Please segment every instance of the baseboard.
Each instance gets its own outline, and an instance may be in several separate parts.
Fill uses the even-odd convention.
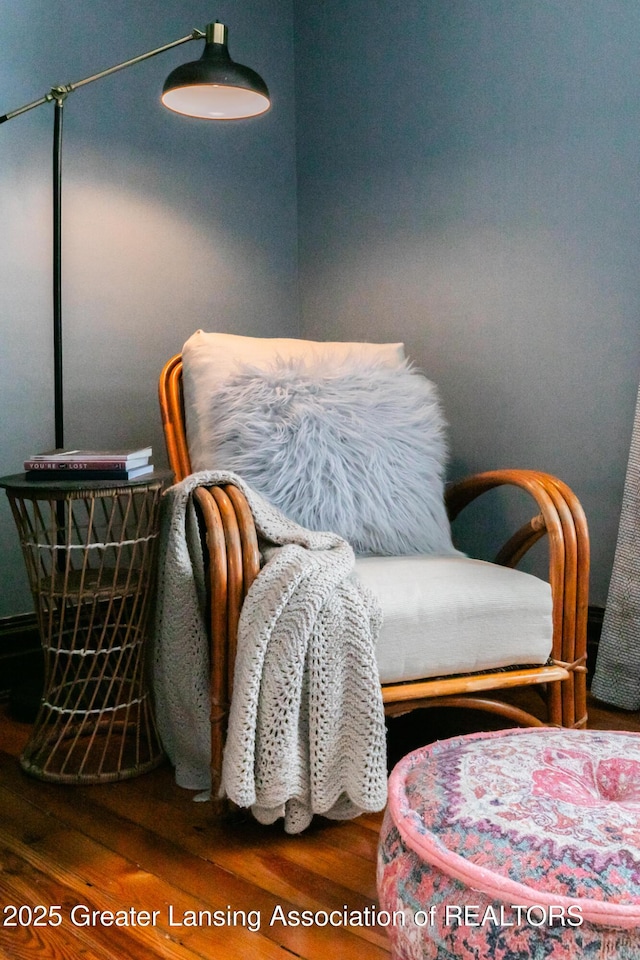
[[[588,610],[587,633],[587,686],[590,689],[596,662],[598,647],[602,630],[605,608],[598,606],[589,606]]]
[[[9,700],[12,691],[25,687],[42,686],[42,654],[36,617],[34,613],[0,618],[0,701]]]

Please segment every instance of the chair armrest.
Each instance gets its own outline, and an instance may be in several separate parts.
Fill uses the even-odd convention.
[[[260,556],[256,531],[251,512],[243,493],[233,485],[198,486],[193,494],[203,539],[208,590],[210,641],[210,688],[212,739],[211,765],[212,777],[212,799],[217,798],[222,767],[222,754],[229,708],[232,694],[238,623],[243,600],[260,567]]]
[[[541,511],[516,532],[502,548],[496,561],[509,566],[515,566],[530,547],[547,532],[553,542],[552,549],[556,542],[562,543],[564,539],[561,514],[570,513],[574,521],[573,526],[589,544],[586,522],[581,506],[572,491],[556,477],[539,471],[520,469],[503,469],[476,474],[450,485],[445,492],[445,500],[450,520],[454,520],[464,508],[484,493],[501,485],[517,486],[529,493]]]
[[[260,569],[260,556],[257,534],[251,511],[244,495],[240,489],[230,484],[197,487],[194,493],[206,546],[208,577],[211,602],[212,636],[220,635],[225,642],[227,650],[234,654],[238,620],[243,600]]]
[[[571,669],[571,682],[577,682],[576,673],[580,674],[579,688],[582,692],[577,699],[577,712],[586,714],[586,637],[589,579],[589,539],[586,518],[578,499],[568,486],[552,475],[538,471],[507,469],[476,474],[452,485],[446,491],[447,509],[452,520],[469,504],[482,494],[501,485],[516,486],[530,493],[540,512],[515,533],[499,552],[496,561],[514,567],[530,547],[546,533],[549,539],[549,574],[553,603],[553,635],[552,660]],[[564,725],[573,726],[577,719],[564,716]]]

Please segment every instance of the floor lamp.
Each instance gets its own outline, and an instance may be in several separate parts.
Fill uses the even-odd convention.
[[[200,59],[181,65],[171,72],[164,84],[161,100],[169,110],[192,117],[214,120],[231,120],[257,116],[270,108],[270,99],[266,84],[256,72],[231,60],[227,45],[227,27],[218,22],[207,24],[205,31],[195,29],[188,35],[76,82],[53,87],[44,96],[0,117],[0,124],[47,103],[54,102],[53,165],[53,323],[54,371],[55,447],[64,447],[62,332],[62,263],[61,247],[62,227],[62,149],[63,107],[68,94],[83,86],[192,40],[205,40],[205,47]]]

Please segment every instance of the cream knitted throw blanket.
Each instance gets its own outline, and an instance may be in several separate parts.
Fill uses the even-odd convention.
[[[166,492],[161,543],[154,658],[154,688],[158,721],[165,749],[176,768],[176,781],[183,787],[205,790],[210,784],[209,765],[210,750],[208,660],[203,561],[191,493],[199,485],[236,484],[247,497],[267,560],[245,599],[240,620],[233,695],[223,767],[222,792],[241,807],[250,807],[256,819],[267,824],[284,815],[286,832],[305,830],[315,813],[336,819],[348,819],[366,811],[382,810],[386,801],[386,754],[384,715],[374,647],[382,618],[377,601],[355,578],[353,550],[342,538],[331,533],[311,532],[290,521],[234,474],[218,471],[193,474]]]

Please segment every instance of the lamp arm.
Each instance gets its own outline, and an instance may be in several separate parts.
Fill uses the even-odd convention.
[[[93,75],[72,83],[52,87],[50,91],[42,97],[4,115],[0,116],[0,123],[4,122],[46,103],[64,100],[67,95],[76,89],[140,62],[193,40],[206,39],[206,33],[195,28],[191,34],[111,67]]]

